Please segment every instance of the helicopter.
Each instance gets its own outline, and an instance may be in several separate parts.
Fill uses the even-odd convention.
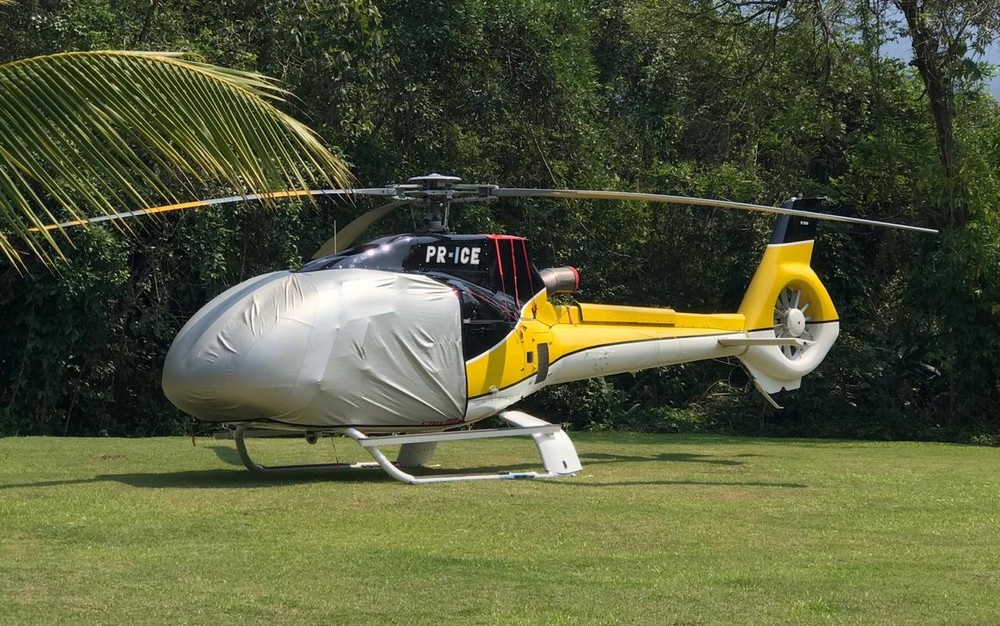
[[[375,464],[395,479],[413,484],[496,479],[535,479],[577,475],[583,468],[571,439],[561,426],[509,407],[549,385],[709,359],[739,359],[763,397],[777,407],[770,394],[793,389],[824,360],[839,335],[839,317],[831,297],[810,264],[817,222],[825,220],[934,233],[933,229],[817,212],[823,199],[795,198],[778,207],[719,200],[634,192],[512,188],[462,183],[460,178],[433,173],[384,187],[296,191],[217,198],[92,218],[88,223],[225,203],[303,196],[383,197],[389,202],[364,214],[335,233],[303,267],[255,276],[214,297],[181,328],[164,358],[162,390],[176,407],[200,421],[229,427],[242,463],[253,472],[284,471],[302,466],[264,466],[249,455],[246,438],[302,435],[310,444],[325,436],[344,435],[356,441],[372,456]],[[581,274],[572,266],[536,269],[528,239],[508,234],[456,234],[447,229],[452,205],[531,197],[641,201],[726,208],[777,214],[771,237],[737,312],[701,314],[665,308],[582,303],[570,298],[580,288]],[[416,475],[413,468],[429,465],[438,442],[516,436],[532,437],[545,471],[506,471],[466,474]],[[412,231],[355,244],[374,222],[404,206],[425,210],[422,224]],[[507,428],[466,428],[495,415]],[[394,462],[381,448],[400,446]]]

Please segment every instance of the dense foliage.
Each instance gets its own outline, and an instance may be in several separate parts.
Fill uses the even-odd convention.
[[[842,336],[825,363],[774,411],[760,398],[736,363],[701,363],[559,387],[530,399],[531,410],[578,427],[998,442],[1000,433],[1000,112],[966,53],[937,56],[953,117],[956,167],[942,157],[940,125],[929,104],[926,80],[917,70],[881,51],[897,28],[881,3],[781,2],[755,16],[746,6],[728,12],[694,0],[507,0],[335,0],[195,3],[182,0],[88,0],[69,3],[38,1],[0,7],[0,62],[59,50],[130,47],[193,50],[212,62],[274,74],[295,94],[292,111],[347,156],[359,181],[376,185],[435,170],[512,186],[608,188],[702,195],[769,204],[799,193],[831,196],[839,213],[940,226],[943,235],[934,237],[824,224],[814,260],[842,314]],[[178,432],[188,423],[159,392],[159,367],[174,332],[210,296],[255,273],[299,263],[341,223],[367,206],[289,207],[274,209],[207,210],[145,223],[135,239],[99,227],[73,234],[77,246],[56,272],[0,270],[0,433],[135,434]],[[454,218],[461,229],[503,228],[532,238],[541,264],[575,264],[583,273],[586,300],[671,306],[702,311],[736,309],[769,231],[770,219],[723,212],[619,203],[566,203],[553,201],[479,206]]]

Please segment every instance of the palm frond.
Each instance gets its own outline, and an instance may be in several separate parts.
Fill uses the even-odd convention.
[[[21,238],[33,253],[50,260],[52,253],[61,254],[57,241],[45,230],[45,247],[26,234],[30,229],[58,219],[73,219],[178,201],[181,196],[194,194],[194,185],[211,180],[239,194],[309,187],[311,182],[340,187],[347,185],[350,176],[343,161],[326,149],[311,130],[272,105],[288,94],[273,81],[262,75],[223,68],[193,61],[177,53],[105,51],[68,53],[32,58],[0,65],[0,250],[17,266],[22,261],[11,239]]]

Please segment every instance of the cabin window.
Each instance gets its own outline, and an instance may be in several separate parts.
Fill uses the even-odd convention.
[[[461,307],[463,355],[465,360],[469,360],[485,352],[502,341],[514,328],[516,324],[509,312],[505,313],[503,309],[483,295],[464,289],[458,289]]]

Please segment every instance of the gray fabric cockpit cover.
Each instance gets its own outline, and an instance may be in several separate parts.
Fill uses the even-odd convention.
[[[177,407],[202,420],[221,422],[269,420],[306,427],[411,427],[463,420],[466,406],[465,366],[462,354],[460,304],[452,288],[421,275],[361,269],[340,269],[305,273],[278,272],[251,279],[218,296],[194,316],[177,335],[166,358],[163,376],[163,391]]]

